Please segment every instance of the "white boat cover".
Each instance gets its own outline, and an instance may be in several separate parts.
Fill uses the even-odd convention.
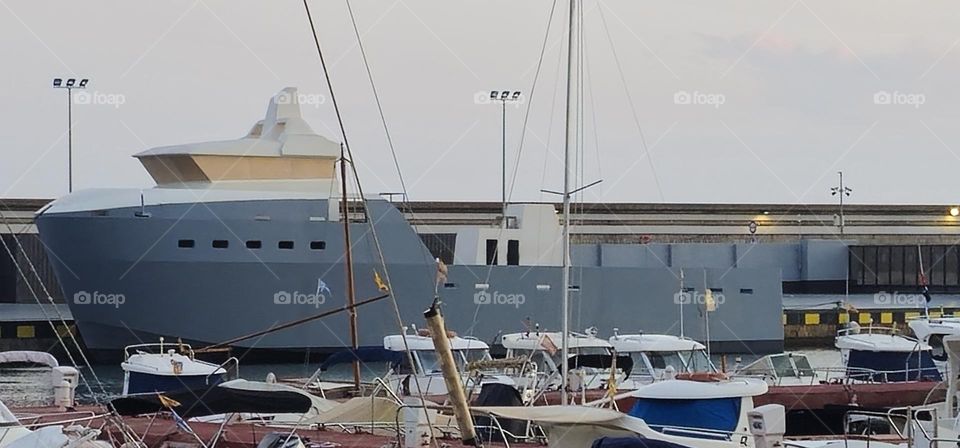
[[[57,359],[49,353],[36,351],[6,351],[4,352],[0,352],[0,364],[9,363],[26,363],[41,364],[54,368],[59,366]]]
[[[19,424],[19,421],[7,407],[4,403],[0,402],[0,427],[5,426],[11,426]]]

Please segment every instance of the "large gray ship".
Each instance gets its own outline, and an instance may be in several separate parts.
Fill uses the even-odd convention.
[[[203,344],[217,343],[345,305],[344,218],[350,222],[357,300],[380,295],[381,282],[389,282],[402,318],[398,323],[392,304],[386,300],[358,308],[360,345],[379,346],[385,335],[399,333],[402,325],[420,324],[421,314],[435,296],[438,257],[448,263],[448,274],[437,286],[449,327],[496,344],[497,334],[535,327],[557,330],[561,323],[561,220],[552,204],[510,204],[501,225],[464,227],[455,233],[431,233],[429,228],[415,229],[395,204],[378,197],[349,198],[344,212],[336,167],[341,145],[315,133],[301,117],[296,90],[289,87],[270,100],[266,116],[242,139],[153,148],[135,155],[158,184],[150,189],[96,189],[79,191],[54,201],[38,212],[35,220],[85,345],[93,351],[118,350],[126,345],[163,337]],[[702,340],[708,333],[715,352],[773,352],[783,348],[781,273],[779,266],[698,263],[690,253],[673,253],[655,245],[629,245],[576,245],[572,248],[571,321],[576,330],[594,326],[604,338],[614,331],[683,334]],[[323,353],[349,346],[348,316],[341,314],[237,343],[236,347],[267,353]]]

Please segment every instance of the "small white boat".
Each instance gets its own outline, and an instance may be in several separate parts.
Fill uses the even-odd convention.
[[[520,389],[555,389],[560,387],[562,359],[561,347],[562,332],[532,332],[502,334],[501,343],[506,350],[506,358],[523,359],[532,363],[534,370],[514,377],[515,382]],[[588,330],[587,333],[570,333],[568,337],[568,351],[570,357],[567,361],[570,368],[569,389],[574,392],[594,389],[605,388],[611,378],[611,361],[615,358],[612,345],[606,340],[598,338],[594,330]],[[632,366],[616,366],[615,380],[619,383]]]
[[[225,380],[228,372],[225,366],[237,362],[236,358],[231,358],[219,365],[196,359],[192,347],[187,344],[165,344],[162,337],[159,343],[152,343],[127,346],[125,350],[125,358],[121,365],[124,372],[123,395],[162,392],[203,387],[217,384]]]
[[[621,389],[634,389],[653,382],[673,378],[678,374],[720,374],[707,355],[705,345],[688,338],[662,334],[629,334],[621,335],[614,328],[614,335],[608,339],[618,355],[629,355],[633,362],[630,375],[617,386]]]
[[[841,351],[841,358],[847,380],[876,382],[929,381],[942,381],[942,376],[932,357],[932,348],[919,340],[902,335],[894,329],[886,327],[872,327],[861,328],[857,323],[850,323],[847,327],[839,330],[834,345]]]
[[[66,427],[59,425],[47,426],[34,430],[24,426],[14,414],[0,400],[0,448],[113,448],[109,441],[97,440],[100,430],[77,425]]]
[[[829,375],[829,370],[821,374],[812,367],[806,354],[786,352],[777,354],[766,355],[747,365],[736,369],[733,376],[740,377],[753,377],[762,379],[770,385],[777,386],[804,385],[811,385],[832,379]],[[844,373],[842,369],[836,373],[838,379],[844,377]]]

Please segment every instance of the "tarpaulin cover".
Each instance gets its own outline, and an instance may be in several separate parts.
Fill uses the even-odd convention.
[[[486,383],[482,385],[480,393],[474,402],[473,406],[513,406],[520,407],[524,405],[519,391],[511,385],[498,383]],[[490,417],[482,416],[476,416],[474,419],[478,434],[482,440],[489,442],[495,441],[502,442],[502,437],[499,430],[493,429],[494,425]],[[500,418],[499,423],[504,430],[515,435],[523,435],[526,428],[526,422],[522,420]]]
[[[665,441],[638,437],[601,437],[592,443],[591,448],[686,448],[685,446]]]
[[[936,367],[929,351],[897,352],[878,352],[855,350],[850,350],[847,366],[847,377],[858,380],[887,381],[897,382],[925,380],[934,381],[941,381],[942,377]],[[860,369],[869,369],[877,373],[864,372]]]
[[[733,432],[736,428],[740,413],[741,397],[723,398],[686,400],[674,399],[639,399],[628,414],[642,419],[651,427],[672,427],[704,429],[727,432]]]
[[[368,348],[360,348],[356,350],[346,350],[337,352],[330,355],[321,366],[321,370],[325,370],[334,365],[350,363],[356,360],[362,363],[369,363],[384,362],[393,365],[399,365],[404,359],[405,353],[381,348],[372,347]]]
[[[310,410],[312,402],[308,396],[302,393],[291,391],[241,389],[220,386],[204,387],[163,393],[167,397],[181,404],[173,409],[179,415],[184,418],[227,413],[304,413]],[[168,409],[161,402],[158,394],[143,394],[114,399],[111,403],[120,415],[130,415],[149,414]]]
[[[613,355],[591,354],[588,355],[578,355],[571,357],[568,361],[568,368],[573,369],[580,367],[588,367],[602,369],[607,369],[611,367],[613,360]],[[633,361],[630,356],[624,355],[616,356],[616,367],[624,372],[628,375],[632,371]]]

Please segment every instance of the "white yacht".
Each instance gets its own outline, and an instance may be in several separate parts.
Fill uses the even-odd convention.
[[[515,376],[516,385],[522,389],[555,389],[561,385],[561,355],[562,333],[531,331],[501,335],[501,343],[506,350],[506,358],[528,360],[531,364],[531,370]],[[568,339],[570,377],[568,382],[570,390],[575,392],[606,387],[611,377],[611,368],[616,369],[615,378],[618,383],[627,375],[632,367],[628,357],[614,357],[613,346],[606,340],[597,337],[595,329],[588,329],[587,333],[570,333]],[[620,363],[614,367],[611,361]]]
[[[630,334],[620,335],[615,328],[614,335],[608,339],[617,354],[630,356],[632,363],[632,369],[629,376],[617,387],[621,389],[634,389],[658,380],[672,379],[678,374],[718,374],[719,372],[707,355],[706,348],[703,344],[688,338],[662,334]]]
[[[861,328],[857,323],[851,323],[845,328],[839,330],[834,345],[840,350],[842,364],[845,370],[845,380],[879,382],[925,381],[942,381],[942,376],[934,362],[932,355],[932,348],[919,340],[901,334],[891,327],[871,327]]]

